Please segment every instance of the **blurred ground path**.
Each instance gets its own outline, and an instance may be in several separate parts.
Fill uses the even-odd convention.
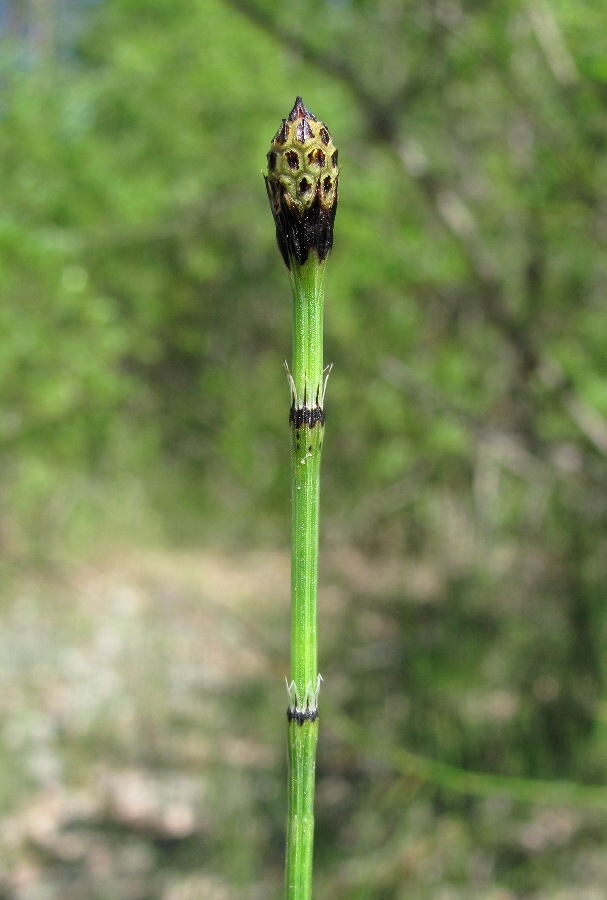
[[[1,573],[0,615],[0,900],[264,900],[281,895],[285,802],[285,721],[289,623],[289,559],[286,551],[142,551],[122,549],[68,568]],[[501,797],[451,797],[452,807],[436,804],[437,787],[385,765],[338,730],[329,714],[323,722],[316,801],[319,845],[335,840],[317,872],[318,900],[381,895],[381,883],[400,884],[421,900],[450,896],[455,900],[518,900],[517,875],[524,866],[543,900],[598,900],[605,896],[604,826],[600,812],[515,803]],[[519,701],[512,688],[493,688],[487,674],[469,679],[464,670],[486,639],[478,629],[504,614],[493,605],[464,613],[456,647],[451,640],[458,610],[447,589],[450,558],[425,560],[373,554],[329,541],[321,564],[321,667],[325,705],[368,725],[371,738],[414,749],[414,703],[424,702],[444,727],[452,704],[452,720],[489,734],[515,717]],[[367,837],[378,825],[388,823],[392,835],[379,846]],[[449,759],[443,741],[428,757]],[[405,683],[413,671],[421,673],[413,688]],[[351,853],[356,840],[366,853]]]
[[[210,856],[229,819],[246,812],[248,776],[280,769],[283,733],[274,749],[253,722],[255,706],[269,707],[259,682],[276,686],[276,701],[283,701],[281,680],[287,668],[276,650],[276,630],[265,639],[263,622],[280,616],[288,626],[289,561],[286,555],[267,553],[139,553],[131,551],[76,568],[67,575],[37,573],[7,579],[0,616],[1,799],[0,840],[0,898],[160,897],[175,900],[191,897],[233,897],[219,875],[192,874],[202,844]],[[282,729],[282,716],[276,716],[275,729]]]

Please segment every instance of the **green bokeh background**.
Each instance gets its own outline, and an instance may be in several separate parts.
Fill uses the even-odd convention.
[[[288,653],[288,392],[281,361],[290,354],[290,297],[261,175],[270,139],[298,95],[330,128],[340,152],[340,201],[327,280],[325,357],[331,362],[323,472],[322,670],[326,700],[319,748],[316,897],[321,898],[595,898],[607,882],[606,752],[607,366],[605,287],[607,272],[607,10],[600,0],[503,0],[499,2],[310,0],[278,6],[266,0],[107,0],[89,7],[8,3],[0,59],[0,547],[2,571],[2,816],[13,838],[0,842],[1,900],[61,898],[262,898],[280,896],[284,807],[283,679]],[[453,768],[454,782],[387,761],[379,748],[398,747]],[[523,802],[519,790],[495,777],[528,779],[533,802]],[[466,788],[465,771],[487,775],[486,789]],[[48,840],[31,822],[51,820]],[[346,726],[342,717],[365,729],[366,740]],[[576,788],[596,784],[596,801]]]

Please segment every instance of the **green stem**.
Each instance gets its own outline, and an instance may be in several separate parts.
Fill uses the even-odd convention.
[[[291,652],[291,677],[297,691],[298,705],[305,706],[306,695],[317,688],[317,590],[318,566],[319,488],[320,466],[324,427],[322,421],[307,423],[308,411],[317,416],[323,405],[323,308],[325,263],[319,263],[314,252],[304,265],[294,267],[291,273],[293,300],[293,336],[291,432],[292,522],[292,562],[291,577],[292,599]]]
[[[292,393],[290,418],[291,434],[292,519],[292,575],[291,674],[288,737],[288,814],[286,868],[286,900],[308,900],[311,896],[314,821],[313,814],[316,746],[318,733],[317,606],[320,463],[324,430],[323,301],[325,265],[313,251],[302,266],[294,265],[290,272],[293,297],[293,356],[290,383]]]
[[[318,731],[318,718],[314,721],[307,720],[300,724],[295,719],[290,722],[288,728],[288,763],[289,767],[287,838],[285,897],[289,900],[308,900],[312,895],[313,842],[314,834],[314,800],[316,747]]]

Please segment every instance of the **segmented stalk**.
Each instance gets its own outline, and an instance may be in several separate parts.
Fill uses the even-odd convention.
[[[288,808],[285,895],[288,900],[307,900],[311,897],[314,820],[314,790],[320,678],[317,665],[317,610],[319,491],[320,465],[325,423],[324,398],[327,374],[323,367],[323,314],[325,265],[332,246],[338,182],[338,156],[328,129],[305,108],[300,97],[274,137],[268,157],[267,191],[275,222],[278,245],[289,272],[293,299],[293,353],[291,369],[287,371],[291,393],[290,411],[292,508],[291,629],[291,675],[288,684]]]

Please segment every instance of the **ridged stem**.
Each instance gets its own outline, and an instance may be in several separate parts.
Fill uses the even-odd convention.
[[[325,265],[313,253],[302,267],[297,266],[290,272],[293,296],[293,352],[291,378],[292,402],[290,421],[291,435],[292,564],[291,569],[292,620],[291,625],[291,678],[295,685],[300,705],[305,706],[307,694],[316,689],[317,673],[317,591],[318,567],[319,489],[320,467],[324,429],[323,392],[323,301]]]
[[[290,271],[293,296],[293,355],[290,382],[292,395],[290,417],[291,439],[292,513],[292,557],[291,580],[292,594],[290,703],[288,713],[288,808],[286,874],[286,900],[307,900],[311,897],[314,815],[315,756],[318,730],[317,601],[319,525],[319,487],[321,455],[324,432],[323,311],[324,265],[313,252],[302,266],[295,265]]]
[[[313,847],[314,835],[314,802],[316,749],[318,730],[318,718],[314,721],[308,720],[300,724],[295,719],[290,722],[288,728],[288,764],[289,768],[287,838],[285,893],[286,900],[309,900],[312,894]]]

